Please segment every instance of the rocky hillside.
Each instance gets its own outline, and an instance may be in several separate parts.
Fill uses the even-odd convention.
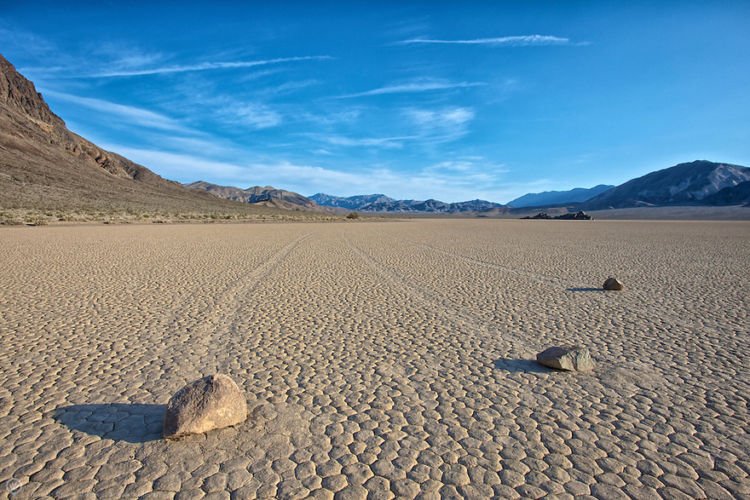
[[[217,198],[206,193],[188,189],[179,184],[162,178],[147,168],[101,148],[68,130],[63,120],[53,113],[33,83],[17,72],[13,65],[0,55],[0,209],[23,211],[82,211],[92,213],[119,211],[137,212],[148,211],[178,213],[259,213],[260,208],[240,204]]]
[[[598,185],[591,188],[576,188],[564,191],[548,191],[537,193],[529,193],[522,196],[511,201],[507,205],[512,208],[542,207],[555,206],[563,206],[577,203],[584,202],[614,187],[611,185]]]
[[[217,197],[248,204],[259,205],[284,209],[289,210],[301,209],[306,210],[315,210],[319,208],[317,204],[312,200],[297,193],[275,188],[271,186],[256,186],[245,189],[229,186],[223,186],[210,183],[203,181],[198,181],[185,185],[190,189],[207,192]]]
[[[706,205],[726,206],[733,205],[737,205],[750,206],[750,181],[746,181],[735,186],[727,187],[703,199],[702,203]]]
[[[750,168],[735,165],[699,160],[657,171],[629,181],[589,200],[581,205],[586,210],[648,206],[688,205],[703,204],[705,199],[726,188],[731,188],[745,182],[750,181]]]

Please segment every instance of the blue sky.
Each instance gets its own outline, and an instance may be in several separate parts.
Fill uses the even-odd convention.
[[[378,2],[319,2],[271,4],[143,2],[121,8],[120,2],[0,2],[0,51],[40,88],[50,105],[74,131],[175,181],[203,180],[236,186],[273,185],[309,195],[320,191],[339,196],[379,192],[400,198],[458,201],[477,198],[506,202],[527,192],[619,182],[684,161],[706,159],[750,165],[750,2]]]

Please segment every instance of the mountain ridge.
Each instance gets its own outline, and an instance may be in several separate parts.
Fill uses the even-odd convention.
[[[732,187],[750,180],[750,168],[738,165],[700,160],[695,160],[652,172],[626,182],[588,200],[579,206],[584,209],[591,210],[614,208],[628,208],[642,206],[651,206],[688,205],[701,204],[702,200],[728,187]]]
[[[321,193],[317,193],[309,198],[320,205],[366,212],[411,213],[449,213],[482,212],[494,209],[505,209],[504,205],[483,200],[472,200],[461,202],[447,203],[436,199],[420,200],[398,200],[381,194],[359,195],[348,197],[340,197]]]
[[[525,208],[542,207],[554,205],[559,205],[574,204],[586,201],[616,186],[601,184],[590,188],[574,188],[570,190],[554,190],[535,193],[528,193],[517,198],[507,203],[507,206],[514,208]]]
[[[206,181],[197,181],[183,185],[188,188],[199,191],[204,191],[214,196],[225,199],[253,205],[261,205],[288,210],[300,209],[315,210],[320,208],[314,201],[295,192],[275,188],[271,186],[252,186],[244,189],[232,186],[227,186],[210,183]]]

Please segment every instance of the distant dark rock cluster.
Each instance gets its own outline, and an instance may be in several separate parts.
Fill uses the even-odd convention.
[[[592,216],[582,211],[579,211],[575,213],[567,213],[562,215],[556,216],[551,216],[545,212],[541,212],[533,216],[527,216],[520,219],[535,219],[558,220],[592,220]]]

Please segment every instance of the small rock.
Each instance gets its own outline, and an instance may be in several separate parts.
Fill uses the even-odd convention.
[[[610,277],[605,281],[603,286],[604,290],[611,290],[618,291],[623,290],[624,286],[622,282],[615,278]]]
[[[247,404],[245,398],[237,384],[228,375],[217,374],[204,377],[185,386],[175,393],[168,403],[164,423],[163,433],[165,438],[174,439],[193,434],[200,434],[216,429],[232,426],[243,422],[247,417]]]
[[[556,346],[547,349],[537,355],[537,362],[545,366],[560,370],[573,371],[589,371],[594,369],[594,364],[587,347],[562,347]]]

